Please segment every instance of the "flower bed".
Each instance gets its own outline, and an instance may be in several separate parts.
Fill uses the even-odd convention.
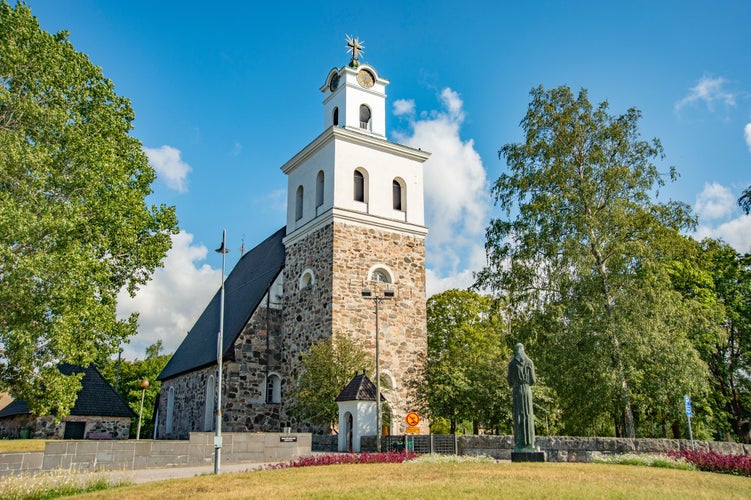
[[[279,469],[301,467],[344,464],[377,463],[401,463],[414,457],[414,453],[401,451],[402,452],[362,453],[349,453],[327,454],[314,455],[301,457],[297,459],[268,466],[267,469]]]
[[[751,476],[751,456],[747,455],[733,455],[723,454],[712,451],[686,450],[682,450],[678,452],[670,452],[669,456],[676,458],[682,458],[696,465],[699,470],[705,471],[738,475]]]

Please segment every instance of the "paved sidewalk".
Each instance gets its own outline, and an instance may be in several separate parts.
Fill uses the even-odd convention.
[[[136,484],[173,479],[194,477],[196,476],[213,474],[214,470],[213,464],[197,466],[158,468],[111,471],[105,473],[111,480],[116,481],[120,480]],[[239,463],[221,464],[220,474],[242,472],[258,470],[269,464],[269,463],[246,462],[248,463]]]

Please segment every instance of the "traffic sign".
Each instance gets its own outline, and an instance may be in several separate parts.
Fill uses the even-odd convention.
[[[405,430],[406,434],[419,434],[420,432],[420,428],[418,427],[407,427]]]
[[[687,395],[685,395],[684,398],[685,410],[687,418],[688,417],[692,417],[692,410],[690,397]]]
[[[405,419],[407,423],[410,427],[414,427],[418,425],[420,421],[420,419],[419,415],[415,412],[411,412],[406,415]]]

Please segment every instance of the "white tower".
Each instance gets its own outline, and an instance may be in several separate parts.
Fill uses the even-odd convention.
[[[334,335],[348,335],[358,340],[366,349],[375,351],[375,318],[372,303],[362,298],[362,290],[368,288],[378,292],[386,286],[397,294],[382,310],[380,335],[382,379],[386,378],[384,394],[393,417],[392,430],[399,431],[399,417],[406,413],[406,381],[417,361],[426,351],[424,240],[428,230],[424,225],[423,167],[430,154],[386,140],[386,80],[370,65],[360,63],[357,57],[362,48],[358,41],[349,39],[353,57],[348,66],[331,69],[321,87],[324,97],[324,131],[280,168],[288,177],[288,208],[285,244],[286,251],[284,275],[284,363],[290,367],[284,382],[297,380],[297,361],[312,342]]]

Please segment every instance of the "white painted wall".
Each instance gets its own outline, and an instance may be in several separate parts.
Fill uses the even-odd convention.
[[[349,451],[347,448],[346,415],[349,411],[353,417],[353,422],[352,443],[354,452],[361,452],[361,440],[362,436],[375,436],[377,425],[377,414],[375,401],[345,401],[343,402],[337,402],[339,409],[339,422],[338,451],[343,452]]]
[[[339,126],[360,130],[359,112],[361,103],[367,105],[371,111],[371,125],[369,131],[384,138],[386,133],[385,89],[389,82],[379,76],[374,67],[362,63],[357,69],[346,66],[339,69],[333,69],[329,74],[321,90],[324,94],[324,128],[332,127],[333,123],[333,112],[335,107],[339,109]],[[369,88],[362,87],[357,80],[357,72],[368,70],[375,76],[375,84]],[[330,92],[329,85],[332,77],[335,73],[339,73],[339,85],[334,92]]]

